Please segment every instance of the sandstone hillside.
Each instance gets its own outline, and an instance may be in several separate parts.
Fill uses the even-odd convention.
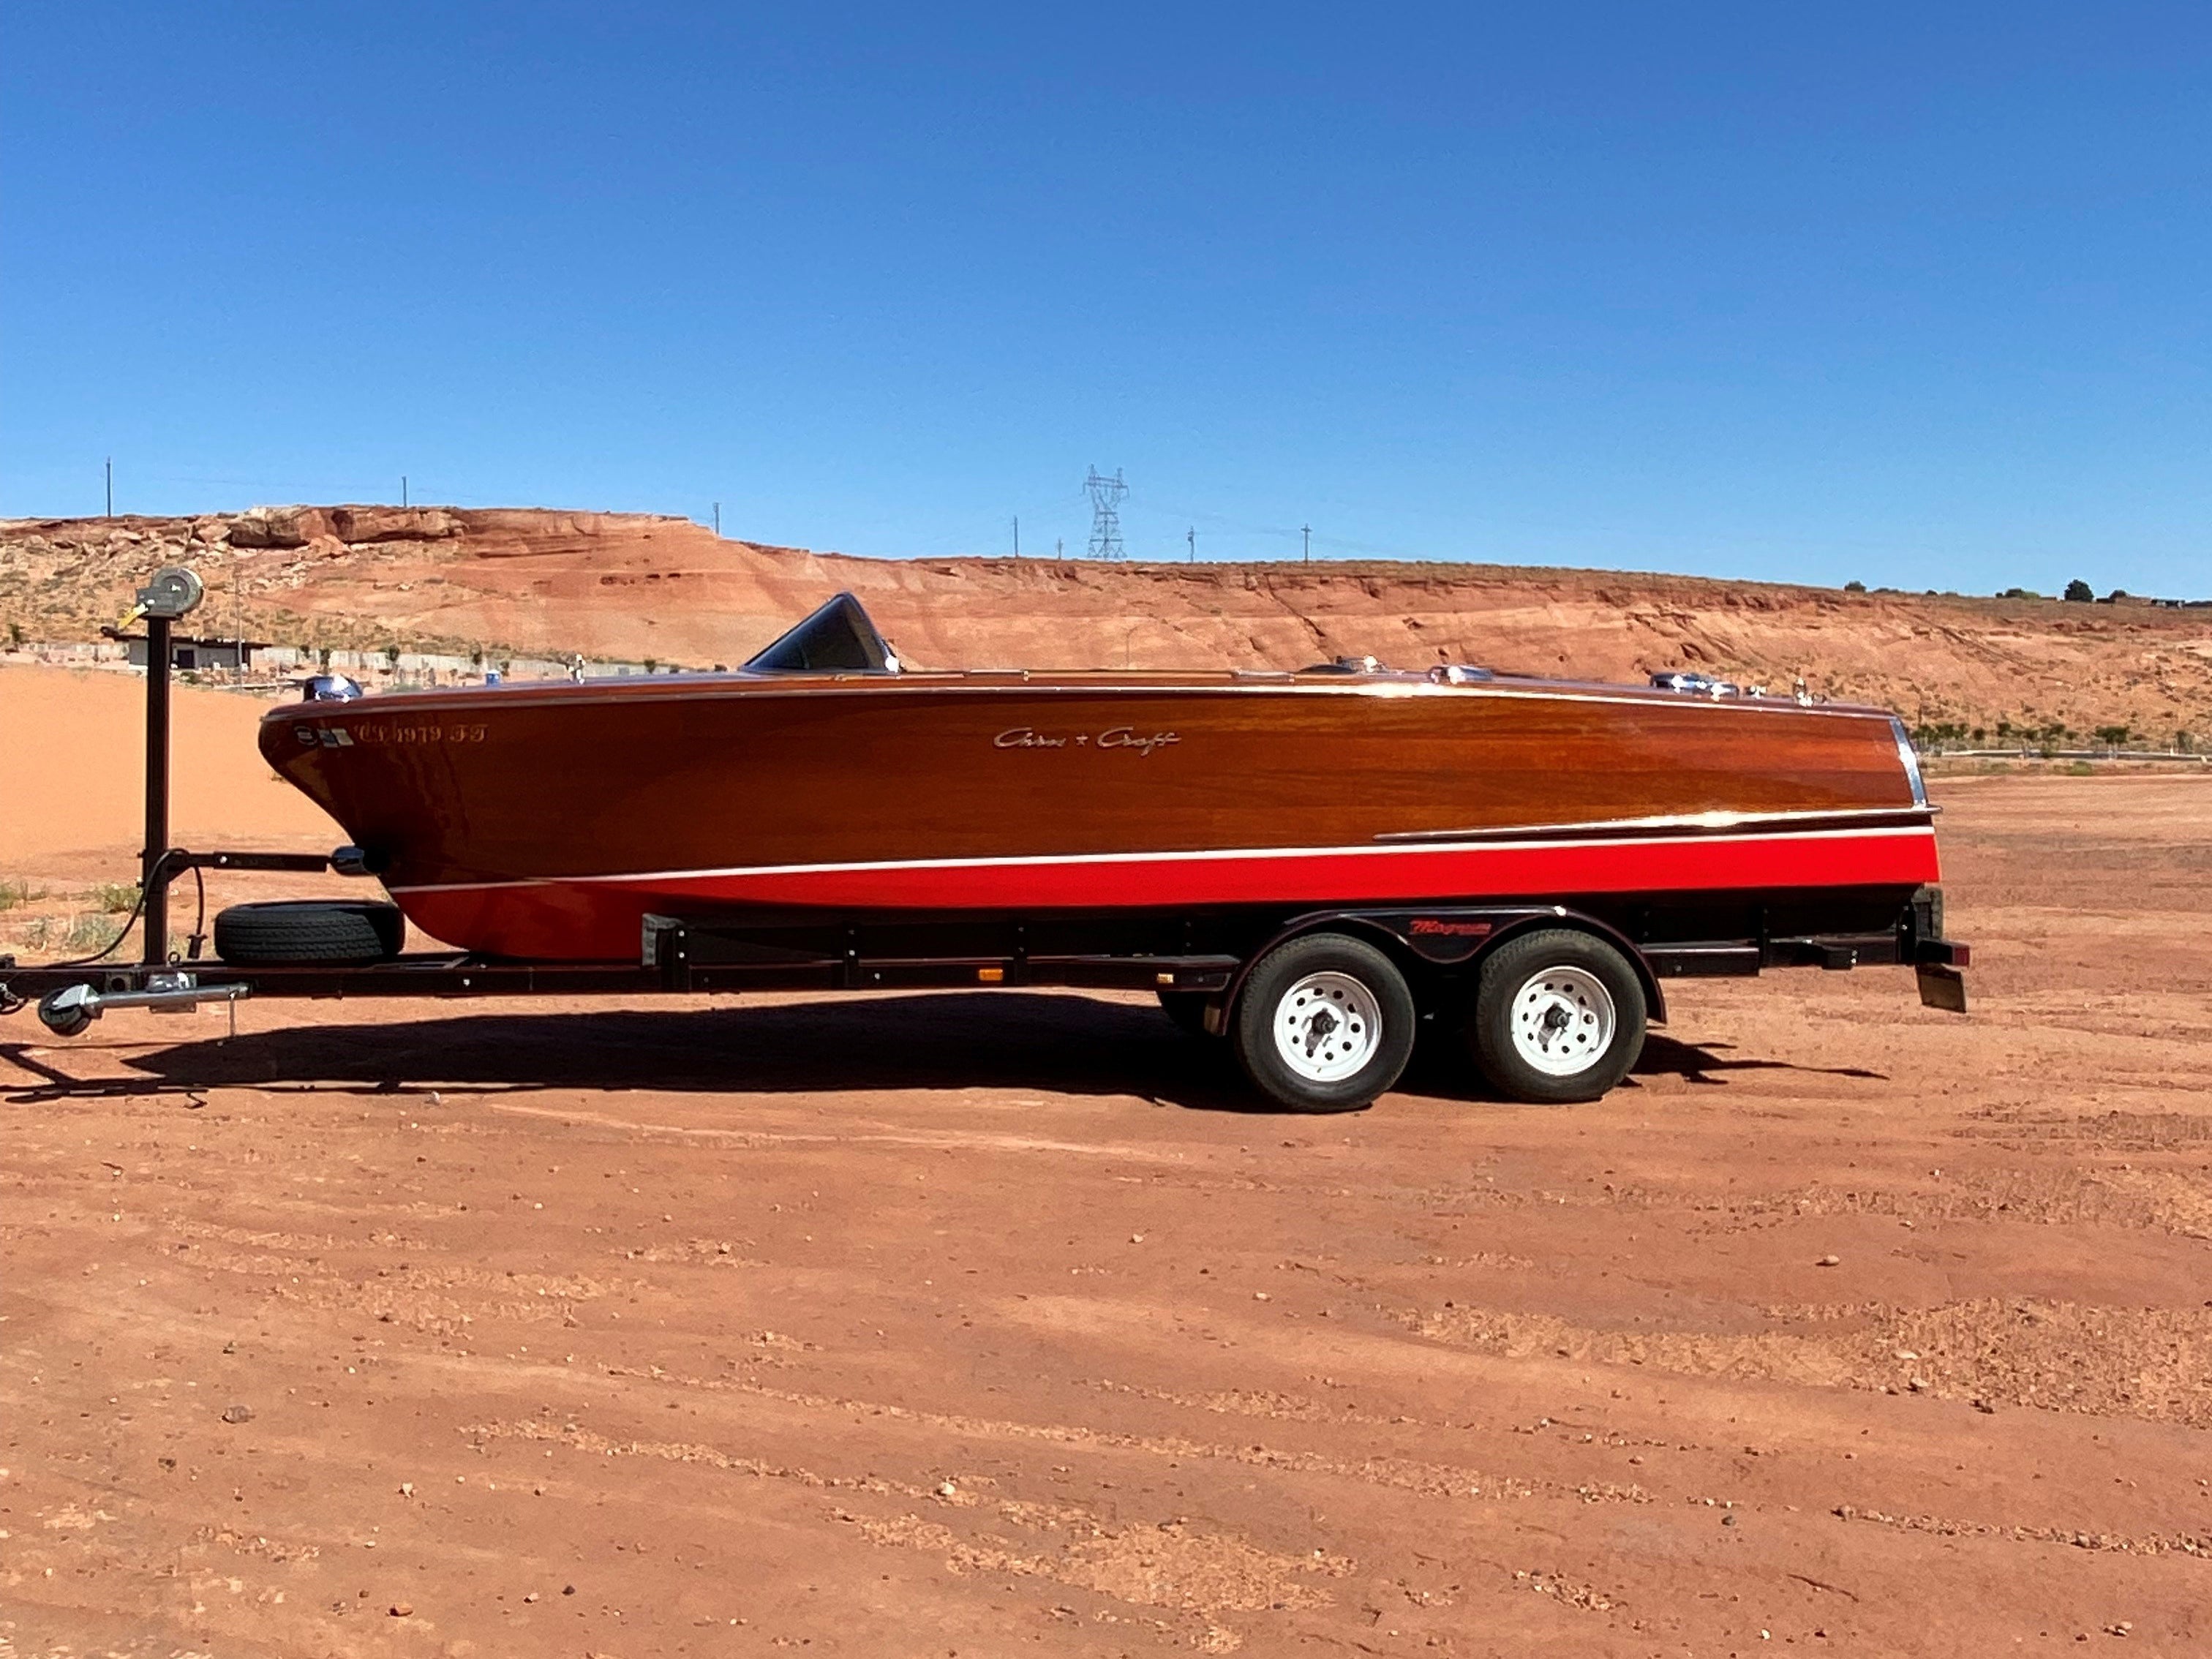
[[[1123,565],[994,559],[872,560],[726,539],[681,518],[557,511],[322,507],[173,518],[0,521],[0,623],[33,641],[89,638],[118,614],[144,574],[165,562],[190,562],[209,582],[211,632],[242,616],[248,634],[289,643],[568,653],[701,666],[738,661],[831,592],[854,589],[908,659],[927,665],[1293,665],[1337,654],[1370,653],[1398,666],[1460,660],[1513,670],[1624,680],[1662,667],[1693,666],[1784,688],[1801,676],[1820,695],[1875,700],[1922,722],[1973,728],[2124,726],[2161,743],[2180,730],[2212,737],[2212,611],[1891,594],[1622,573],[1436,563]]]

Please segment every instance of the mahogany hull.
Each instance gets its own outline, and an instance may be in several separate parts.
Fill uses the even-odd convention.
[[[632,957],[644,915],[757,905],[853,911],[1066,911],[1310,905],[1917,885],[1937,878],[1933,830],[1891,719],[1878,710],[1510,679],[1444,684],[1413,676],[966,675],[703,678],[401,694],[277,708],[263,722],[263,753],[382,862],[386,885],[418,927],[450,943],[492,954],[566,960]]]

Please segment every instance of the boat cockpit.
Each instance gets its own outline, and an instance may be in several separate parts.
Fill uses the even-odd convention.
[[[787,674],[825,672],[899,674],[902,664],[856,598],[849,592],[840,592],[743,665],[744,672],[759,674]]]

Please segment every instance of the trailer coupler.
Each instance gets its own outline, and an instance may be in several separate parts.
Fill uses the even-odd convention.
[[[109,1008],[126,1007],[146,1008],[157,1012],[184,1012],[206,1002],[222,1002],[234,1009],[237,1001],[251,995],[251,987],[240,982],[202,987],[192,974],[179,971],[151,973],[144,990],[100,992],[87,982],[70,985],[46,994],[39,1002],[37,1011],[40,1021],[58,1036],[77,1036]]]

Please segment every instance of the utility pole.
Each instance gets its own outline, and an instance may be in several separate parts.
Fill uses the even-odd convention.
[[[718,500],[713,503],[713,520],[714,533],[719,539],[720,535],[720,504]]]
[[[1055,562],[1064,561],[1064,538],[1055,538]]]
[[[1189,550],[1188,562],[1194,564],[1195,556],[1195,538],[1194,526],[1187,529],[1187,541]]]
[[[1017,560],[1020,559],[1019,523],[1018,515],[1014,515],[1012,519],[1012,547],[1013,557]]]
[[[106,517],[112,519],[113,515],[112,507],[112,457],[106,459],[105,469],[106,474]]]
[[[403,510],[410,506],[409,499],[408,478],[406,475],[402,474],[402,500]]]
[[[1301,528],[1302,538],[1304,538],[1304,562],[1310,562],[1310,525],[1303,525]]]

